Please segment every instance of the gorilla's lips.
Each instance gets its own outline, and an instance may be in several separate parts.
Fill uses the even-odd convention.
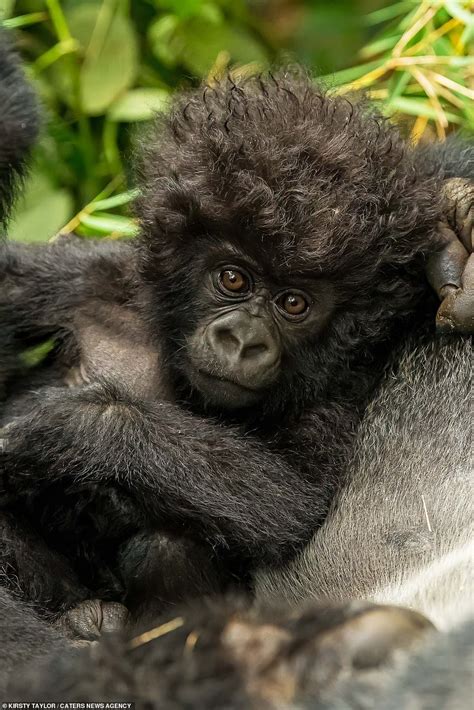
[[[256,402],[261,398],[263,390],[243,385],[222,375],[215,374],[201,368],[194,372],[193,384],[199,391],[210,403],[233,409],[248,406]]]

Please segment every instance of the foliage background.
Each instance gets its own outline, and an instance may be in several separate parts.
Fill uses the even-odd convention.
[[[472,0],[403,0],[392,3],[381,0],[45,0],[0,0],[0,19],[14,31],[29,72],[47,109],[42,140],[36,152],[33,173],[9,236],[30,241],[47,239],[60,230],[118,238],[133,234],[136,226],[127,211],[134,192],[126,191],[127,171],[134,132],[140,132],[155,110],[163,110],[175,88],[227,72],[252,73],[272,63],[288,59],[309,65],[315,76],[323,76],[333,91],[348,92],[363,90],[415,140],[443,139],[453,129],[474,131],[474,66],[472,56],[474,21]]]

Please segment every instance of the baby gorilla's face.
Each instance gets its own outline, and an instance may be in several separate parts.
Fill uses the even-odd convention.
[[[206,268],[198,291],[199,309],[202,316],[193,332],[186,338],[184,371],[187,378],[195,389],[212,405],[228,409],[247,407],[257,403],[271,387],[276,386],[283,368],[290,365],[304,341],[318,336],[327,322],[334,308],[334,296],[329,284],[313,283],[309,278],[288,276],[286,283],[279,283],[249,258],[231,252]]]
[[[148,141],[144,158],[144,188],[137,205],[142,227],[140,239],[140,271],[151,297],[150,317],[166,347],[166,356],[184,400],[189,396],[188,385],[218,409],[236,410],[260,403],[262,412],[300,411],[305,404],[327,396],[328,387],[344,388],[341,372],[348,382],[350,363],[357,353],[375,362],[374,346],[387,338],[395,317],[412,313],[423,288],[419,274],[439,217],[436,180],[428,180],[411,149],[386,121],[342,97],[329,96],[304,75],[283,72],[238,83],[228,80],[178,97],[170,113],[156,124],[155,138]]]

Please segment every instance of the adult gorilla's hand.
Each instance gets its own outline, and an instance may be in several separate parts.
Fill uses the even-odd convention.
[[[474,203],[474,181],[461,178],[447,180],[443,191],[446,204],[445,221],[440,224],[440,232],[445,244],[441,251],[431,257],[428,264],[428,279],[437,293],[441,301],[436,320],[437,329],[442,333],[474,334],[474,258],[473,253]]]

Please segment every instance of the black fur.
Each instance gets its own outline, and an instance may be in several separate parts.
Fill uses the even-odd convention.
[[[143,194],[137,207],[142,227],[139,239],[124,245],[75,240],[37,247],[7,245],[0,258],[0,319],[3,328],[0,348],[10,353],[44,336],[56,336],[61,347],[50,357],[52,371],[77,365],[79,357],[72,324],[74,314],[87,303],[120,304],[141,321],[163,354],[162,369],[172,388],[173,399],[138,399],[126,383],[97,382],[71,390],[63,386],[34,388],[19,407],[14,395],[5,408],[6,448],[0,459],[3,477],[3,507],[26,514],[52,547],[69,557],[83,585],[110,598],[120,597],[120,584],[129,574],[115,558],[116,549],[146,528],[170,539],[193,538],[243,579],[258,565],[276,565],[300,548],[323,519],[341,479],[359,417],[393,344],[434,314],[423,270],[426,255],[437,247],[436,224],[443,207],[439,198],[442,168],[432,156],[421,160],[389,123],[363,105],[328,96],[301,74],[281,75],[235,84],[229,80],[178,98],[169,115],[157,123],[155,136],[148,140],[143,159]],[[330,290],[333,315],[322,330],[282,333],[283,353],[278,379],[253,408],[234,411],[212,407],[187,375],[186,342],[207,312],[202,290],[203,277],[223,252],[245,254],[268,281],[283,287],[303,279],[321,290],[321,303]],[[52,599],[49,584],[30,600],[53,611],[64,608],[64,599]],[[110,580],[119,565],[118,587]],[[148,581],[151,595],[157,579]]]
[[[35,94],[31,87],[25,82],[24,76],[7,34],[0,27],[0,193],[0,224],[5,224],[13,205],[16,181],[24,177],[26,165],[31,149],[37,138],[39,127],[39,110]]]
[[[0,624],[2,639],[2,656],[0,666],[0,692],[4,701],[7,684],[17,675],[20,668],[29,663],[34,663],[35,671],[39,672],[42,658],[53,652],[60,654],[67,650],[67,643],[53,627],[37,617],[33,610],[12,595],[5,589],[0,588]]]

